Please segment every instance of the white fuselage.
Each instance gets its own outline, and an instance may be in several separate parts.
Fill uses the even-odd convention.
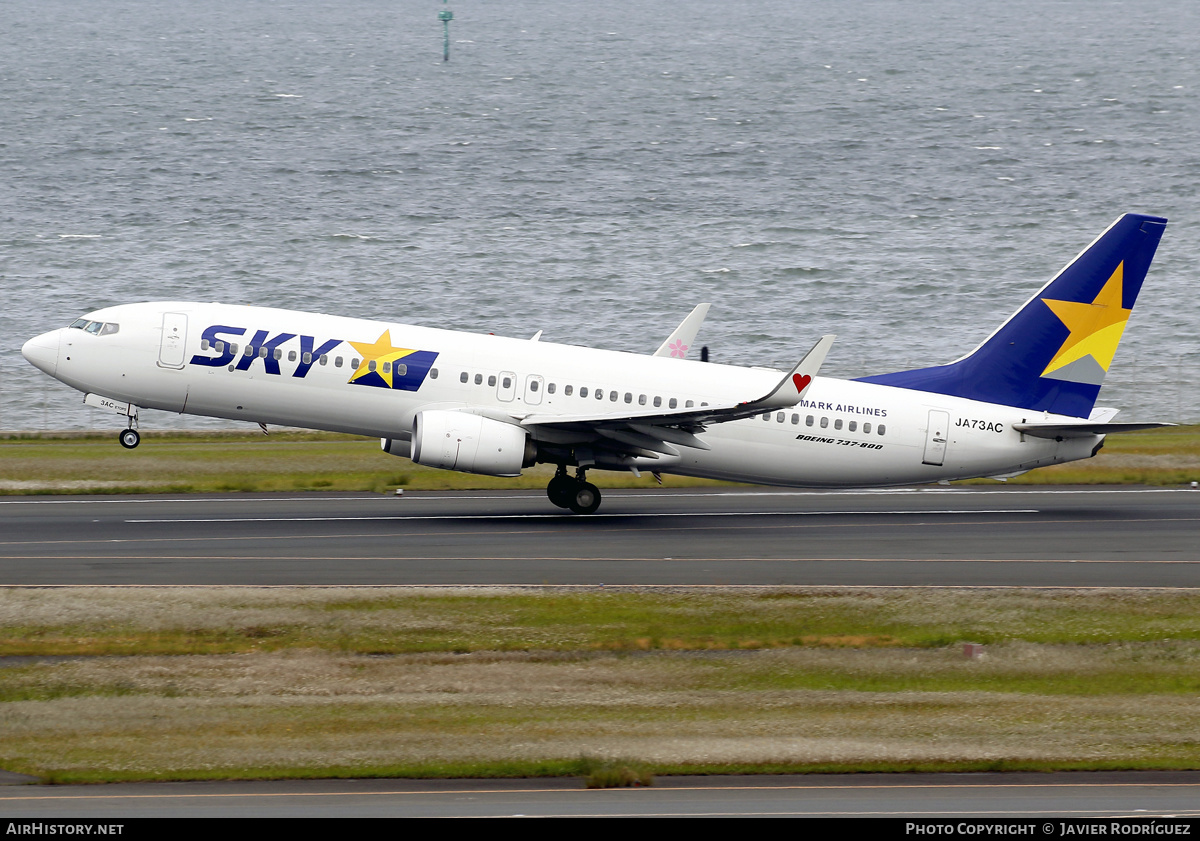
[[[277,309],[178,302],[159,302],[108,307],[86,317],[119,327],[107,335],[67,327],[37,338],[42,368],[77,390],[153,409],[236,420],[342,432],[407,442],[417,413],[429,409],[459,410],[515,422],[534,416],[634,413],[656,407],[735,403],[757,399],[780,381],[780,370],[737,367]],[[1099,434],[1060,441],[1024,436],[1013,429],[1013,423],[1056,421],[1059,416],[900,388],[817,376],[795,408],[712,425],[699,435],[710,450],[679,446],[679,455],[639,458],[633,466],[670,473],[758,483],[814,487],[884,486],[983,476],[999,476],[1091,456],[1103,439]],[[357,346],[383,342],[385,331],[392,347],[436,354],[427,375],[410,391],[351,382],[362,354]],[[267,355],[243,359],[244,347],[257,336]]]

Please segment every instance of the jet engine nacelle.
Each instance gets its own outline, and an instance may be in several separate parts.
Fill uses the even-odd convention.
[[[439,410],[428,410],[417,413],[414,422],[411,445],[411,460],[419,464],[445,469],[496,476],[520,476],[522,467],[533,466],[536,455],[536,445],[529,441],[527,432],[521,427],[466,412]]]

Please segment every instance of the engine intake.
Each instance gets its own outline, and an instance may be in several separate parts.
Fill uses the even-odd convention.
[[[411,446],[411,460],[422,465],[451,470],[497,476],[519,476],[522,468],[535,464],[536,445],[529,441],[527,431],[518,426],[464,412],[440,410],[426,410],[415,416]]]

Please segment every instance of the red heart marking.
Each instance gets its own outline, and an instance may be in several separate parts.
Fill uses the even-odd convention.
[[[792,378],[794,384],[798,392],[802,392],[810,383],[812,378],[808,375],[794,374]]]

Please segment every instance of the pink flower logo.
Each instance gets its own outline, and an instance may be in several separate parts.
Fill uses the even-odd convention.
[[[684,358],[688,350],[688,346],[683,344],[681,340],[676,340],[668,345],[672,358]]]

